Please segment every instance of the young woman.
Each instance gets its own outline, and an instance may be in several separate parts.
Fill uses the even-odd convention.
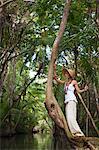
[[[67,78],[66,82],[64,79],[64,81],[59,79],[58,78],[56,74],[56,64],[54,64],[54,78],[58,83],[63,84],[64,84],[65,100],[65,105],[66,117],[69,128],[73,136],[77,137],[80,136],[84,136],[84,134],[81,130],[76,120],[76,111],[77,99],[75,95],[75,90],[80,93],[81,93],[88,90],[88,86],[85,86],[85,88],[81,90],[78,85],[77,81],[73,78],[75,78],[75,71],[71,69],[66,69],[63,67],[62,71],[63,75]]]

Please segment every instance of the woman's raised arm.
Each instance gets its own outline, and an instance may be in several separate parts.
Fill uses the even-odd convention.
[[[74,80],[73,83],[75,87],[77,92],[80,93],[84,92],[88,90],[88,86],[87,85],[83,88],[85,89],[80,89],[76,80]]]
[[[65,83],[65,81],[58,79],[58,77],[56,73],[56,64],[54,64],[53,68],[54,66],[54,78],[58,83],[63,84]]]

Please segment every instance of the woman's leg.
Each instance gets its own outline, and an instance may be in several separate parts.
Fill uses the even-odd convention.
[[[75,134],[73,135],[77,134],[77,136],[84,136],[84,135],[79,126],[76,120],[76,102],[74,101],[69,101],[66,105],[65,110],[66,108],[66,116],[69,128],[72,134]]]

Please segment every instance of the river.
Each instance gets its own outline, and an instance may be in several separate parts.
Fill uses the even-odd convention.
[[[23,134],[21,135],[16,135],[12,137],[7,138],[3,137],[5,138],[0,138],[1,145],[0,149],[1,148],[0,150],[49,150],[53,148],[51,148],[52,146],[52,142],[51,138],[52,139],[50,134],[36,134],[32,136],[31,134],[29,135]]]
[[[32,134],[21,134],[15,135],[11,137],[4,137],[0,138],[0,150],[71,150],[70,145],[68,142],[66,142],[63,144],[60,140],[60,142],[56,140],[55,142],[53,138],[50,134],[46,133],[48,134],[43,134],[37,133],[39,134],[30,135]],[[97,149],[95,150],[98,150],[99,146],[99,138],[97,138],[93,137],[95,138],[90,138],[90,140],[91,140],[93,144],[97,145]],[[74,150],[73,148],[72,150]]]

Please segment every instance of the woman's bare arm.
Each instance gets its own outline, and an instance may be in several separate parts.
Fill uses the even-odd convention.
[[[85,89],[80,89],[76,80],[74,80],[73,83],[75,87],[77,92],[80,93],[84,92],[88,90],[88,86],[87,85],[83,88]]]
[[[63,84],[66,82],[62,80],[61,80],[57,77],[56,70],[56,64],[54,64],[54,78],[58,83]]]
[[[66,82],[63,80],[58,79],[55,75],[54,78],[58,83],[63,84]]]

